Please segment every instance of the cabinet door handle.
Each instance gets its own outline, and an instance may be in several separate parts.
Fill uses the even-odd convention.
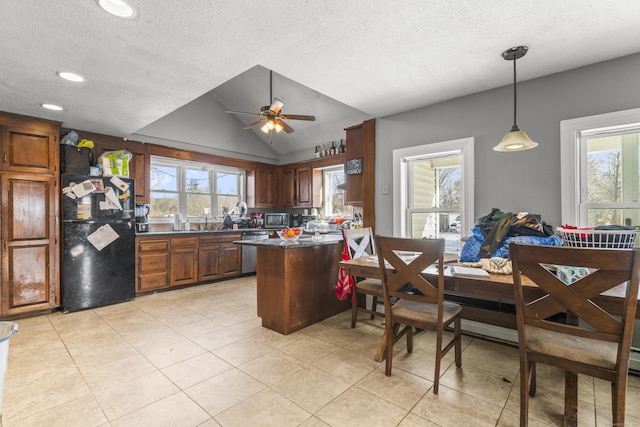
[[[6,252],[7,246],[7,241],[5,240],[3,240],[3,248]]]
[[[3,162],[6,163],[7,161],[7,153],[5,152],[3,156]]]

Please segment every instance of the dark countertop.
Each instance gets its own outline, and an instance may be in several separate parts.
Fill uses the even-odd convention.
[[[136,237],[152,236],[163,235],[170,235],[174,234],[183,235],[192,235],[211,234],[230,233],[234,233],[236,234],[241,233],[246,230],[258,230],[256,229],[240,229],[236,230],[230,229],[224,230],[204,230],[182,231],[178,230],[174,231],[160,231],[140,232],[136,232]],[[267,229],[263,231],[268,231]]]
[[[235,244],[260,247],[269,247],[287,249],[291,249],[329,245],[342,242],[342,235],[336,234],[321,234],[319,240],[314,240],[312,235],[305,235],[296,240],[269,239],[253,241],[249,240],[234,241]]]

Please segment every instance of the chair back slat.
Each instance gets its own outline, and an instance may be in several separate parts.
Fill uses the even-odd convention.
[[[353,229],[343,229],[343,237],[347,245],[351,259],[357,259],[365,256],[376,255],[374,236],[371,227],[363,227],[365,228]]]
[[[518,328],[528,325],[581,337],[630,344],[632,336],[627,336],[635,318],[640,278],[640,263],[639,250],[583,249],[529,245],[523,245],[512,243],[509,248],[512,261],[516,301],[516,307],[522,306],[521,315],[517,312]],[[624,313],[613,313],[605,306],[598,305],[594,298],[621,285],[626,286],[625,307]],[[584,276],[571,283],[566,283],[557,275],[549,271],[549,266],[560,266],[560,268],[574,268],[579,267],[587,270]],[[521,275],[527,276],[544,294],[541,298],[539,293],[534,300],[527,299],[522,286]],[[561,312],[566,312],[583,322],[569,325],[548,319]]]
[[[444,294],[444,282],[442,273],[444,246],[444,239],[414,239],[376,236],[379,262],[383,279],[383,291],[388,297],[403,298],[437,304],[443,301]],[[438,264],[439,273],[437,282],[433,283],[423,277],[421,273],[434,263]],[[407,294],[412,290],[416,290],[420,293]],[[391,269],[384,267],[387,262]]]

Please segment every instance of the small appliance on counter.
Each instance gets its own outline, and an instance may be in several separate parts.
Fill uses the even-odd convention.
[[[264,228],[273,229],[285,228],[290,226],[290,219],[288,213],[264,213]]]
[[[302,214],[291,214],[290,218],[290,226],[293,227],[301,227],[302,225]]]
[[[261,212],[253,212],[252,215],[252,228],[262,228],[264,224],[263,215]]]
[[[135,204],[135,212],[136,232],[149,232],[149,226],[148,217],[150,210],[149,204]]]

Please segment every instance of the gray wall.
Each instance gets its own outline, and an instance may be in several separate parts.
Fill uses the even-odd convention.
[[[207,93],[173,112],[129,136],[130,139],[153,143],[205,153],[277,164],[279,159],[278,154],[252,132],[241,128],[244,124],[233,115],[225,113],[226,108],[210,94]]]
[[[509,86],[475,94],[412,111],[378,119],[376,125],[376,231],[381,234],[392,234],[393,213],[392,208],[392,150],[466,137],[475,137],[475,218],[487,214],[493,206],[506,211],[539,213],[545,221],[555,227],[561,225],[560,192],[560,121],[568,119],[640,107],[640,54],[626,57],[524,82],[518,84],[518,126],[540,145],[532,150],[513,153],[496,152],[492,149],[512,126],[513,116],[513,88]],[[382,185],[389,185],[389,195],[381,195]],[[508,73],[512,66],[505,63],[505,68],[495,72]],[[518,61],[519,70],[526,66],[526,61]]]

